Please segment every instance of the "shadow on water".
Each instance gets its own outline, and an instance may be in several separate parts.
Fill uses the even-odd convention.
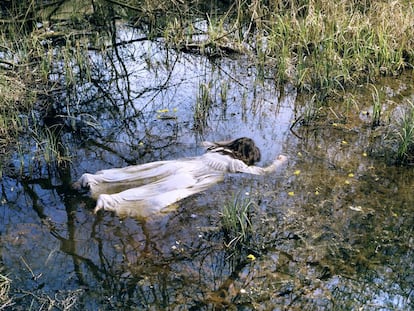
[[[134,309],[208,310],[212,309],[335,310],[404,310],[413,306],[413,170],[387,165],[385,159],[373,155],[371,137],[359,115],[349,111],[327,112],[326,123],[315,125],[304,124],[297,130],[301,140],[288,130],[304,105],[292,90],[276,91],[272,81],[258,79],[255,70],[244,57],[209,59],[203,56],[175,52],[164,47],[162,42],[144,40],[140,31],[114,24],[112,40],[104,52],[89,51],[91,70],[89,79],[57,94],[53,109],[46,116],[45,123],[61,126],[59,139],[73,154],[71,165],[59,170],[58,176],[50,177],[43,169],[23,168],[29,177],[18,178],[3,176],[1,185],[0,240],[1,265],[13,281],[17,309],[25,309],[33,303],[40,309],[45,305],[67,308],[95,310]],[[228,176],[223,183],[179,203],[178,210],[143,221],[128,218],[121,219],[109,213],[93,214],[94,201],[71,190],[70,184],[85,172],[94,172],[100,169],[201,154],[200,141],[229,139],[241,136],[251,136],[263,151],[262,166],[281,153],[288,154],[290,160],[286,171],[276,176]],[[223,205],[237,193],[250,197],[256,204],[251,214],[254,230],[247,248],[237,250],[226,247],[220,220]],[[51,77],[58,85],[66,78],[56,69]],[[355,118],[343,124],[337,120],[340,113]],[[360,110],[370,108],[361,103]]]

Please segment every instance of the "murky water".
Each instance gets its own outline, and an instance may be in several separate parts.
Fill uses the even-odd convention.
[[[11,280],[17,303],[12,308],[26,310],[33,302],[36,310],[54,303],[59,308],[70,307],[81,310],[145,309],[194,310],[230,309],[251,310],[407,310],[413,307],[414,270],[413,253],[413,169],[393,166],[373,150],[373,132],[359,111],[369,110],[371,104],[364,95],[354,94],[359,104],[348,109],[339,103],[335,112],[327,110],[324,121],[295,127],[297,137],[288,129],[306,106],[290,88],[280,93],[270,80],[260,80],[249,58],[239,57],[210,60],[206,57],[173,52],[156,43],[139,40],[141,33],[121,27],[117,39],[128,41],[104,54],[90,52],[90,61],[94,64],[90,82],[81,83],[69,92],[60,94],[54,108],[65,122],[58,138],[75,156],[69,167],[59,169],[58,174],[49,174],[46,168],[26,165],[23,169],[25,178],[3,176],[0,218],[0,263]],[[262,166],[282,152],[290,157],[288,167],[282,173],[262,176],[231,175],[221,184],[181,202],[177,210],[146,221],[119,218],[111,213],[92,214],[94,202],[86,196],[73,191],[70,186],[82,173],[107,168],[201,154],[200,141],[228,139],[247,135],[254,139],[263,151]],[[223,206],[238,194],[251,198],[256,204],[251,213],[254,231],[246,248],[229,248],[219,220]],[[413,94],[409,91],[401,95],[401,87],[412,90],[409,80],[400,79],[396,84],[383,84],[394,92],[389,97],[397,102]],[[65,78],[57,73],[53,77],[57,82]],[[13,165],[18,166],[21,159],[17,154]]]

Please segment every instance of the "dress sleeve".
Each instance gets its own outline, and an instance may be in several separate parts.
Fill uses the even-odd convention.
[[[238,172],[243,173],[247,173],[257,175],[263,175],[276,171],[282,164],[286,162],[287,158],[286,156],[281,155],[275,160],[274,160],[272,164],[266,167],[250,166],[246,165],[243,161],[235,159],[231,162],[230,167],[230,172],[234,173]]]

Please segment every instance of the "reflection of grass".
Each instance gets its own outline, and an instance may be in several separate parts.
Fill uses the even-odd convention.
[[[226,233],[229,239],[228,246],[239,243],[242,243],[246,241],[251,231],[252,226],[249,213],[253,203],[249,198],[243,198],[239,195],[237,195],[232,202],[228,202],[224,205],[222,213],[222,224],[224,232]]]

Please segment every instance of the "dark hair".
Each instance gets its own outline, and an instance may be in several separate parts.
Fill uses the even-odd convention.
[[[218,152],[229,155],[236,159],[243,161],[246,165],[252,165],[256,162],[260,161],[261,155],[259,148],[257,147],[252,139],[246,137],[242,137],[229,142],[217,142],[213,144],[216,144],[208,149],[211,151]]]

